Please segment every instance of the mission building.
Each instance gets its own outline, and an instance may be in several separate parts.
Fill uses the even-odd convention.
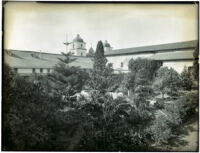
[[[146,58],[158,61],[160,61],[164,67],[165,66],[170,67],[174,69],[178,72],[181,73],[184,67],[185,66],[189,68],[193,66],[193,53],[197,46],[198,42],[197,40],[178,42],[173,43],[154,45],[120,49],[113,50],[110,44],[106,40],[104,43],[104,47],[105,55],[108,60],[108,63],[112,64],[115,73],[128,73],[128,63],[131,58],[135,59],[138,58]],[[58,58],[62,58],[62,54],[56,54],[40,52],[32,51],[16,50],[6,49],[4,55],[6,63],[17,73],[24,76],[28,76],[34,73],[44,74],[49,73],[53,70],[53,67],[59,62]],[[92,57],[87,56],[86,42],[81,38],[79,34],[71,41],[73,42],[68,42],[64,43],[69,49],[72,54],[72,58],[76,58],[76,60],[69,64],[72,66],[78,66],[84,69],[91,69],[93,66],[93,62]],[[94,52],[92,46],[89,50],[89,52]]]

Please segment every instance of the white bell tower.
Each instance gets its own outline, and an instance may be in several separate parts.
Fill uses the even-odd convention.
[[[70,44],[70,49],[69,50],[73,55],[78,56],[86,56],[86,44],[82,38],[81,38],[79,34],[77,34],[76,38],[74,38],[72,42]]]

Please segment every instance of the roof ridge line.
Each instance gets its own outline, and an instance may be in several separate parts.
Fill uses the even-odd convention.
[[[164,43],[151,45],[145,45],[132,47],[126,48],[121,48],[112,50],[112,51],[119,50],[130,49],[134,49],[132,48],[136,49],[135,48],[150,47],[162,45],[168,45],[173,44],[184,43],[188,42],[186,43],[193,42],[198,42],[198,40],[190,40],[186,41],[181,41],[168,43]]]

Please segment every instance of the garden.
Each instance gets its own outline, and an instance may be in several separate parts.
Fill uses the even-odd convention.
[[[69,66],[69,63],[77,59],[72,59],[70,55],[63,53],[63,58],[60,58],[60,62],[54,67],[54,71],[46,76],[32,76],[32,78],[24,78],[16,74],[6,65],[4,65],[3,96],[3,101],[2,108],[3,112],[2,139],[2,149],[6,151],[175,151],[181,151],[174,146],[184,145],[188,141],[180,139],[182,135],[187,134],[187,128],[190,123],[197,123],[198,117],[198,71],[199,67],[198,62],[198,48],[194,53],[194,63],[192,72],[185,67],[181,74],[177,73],[174,69],[162,66],[162,63],[148,59],[138,58],[129,60],[129,73],[115,74],[111,64],[107,62],[107,60],[104,55],[103,43],[99,40],[93,59],[94,62],[93,69],[87,70]],[[199,145],[197,145],[184,151],[197,151]],[[83,90],[87,90],[87,95],[81,94]],[[114,97],[112,93],[123,93]]]

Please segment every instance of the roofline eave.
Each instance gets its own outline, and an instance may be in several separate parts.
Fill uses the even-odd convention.
[[[110,53],[106,54],[105,52],[105,56],[116,56],[127,55],[142,54],[152,54],[162,52],[173,51],[171,50],[175,51],[184,50],[191,49],[195,49],[195,47],[188,47],[186,48],[178,48],[172,49],[158,50],[144,51],[131,52],[125,53],[114,53],[108,54]]]
[[[167,61],[171,62],[184,61],[194,61],[194,59],[192,58],[185,59],[187,58],[183,59],[165,59],[167,60],[163,59],[164,60],[158,59],[151,59],[156,61],[169,62]]]

